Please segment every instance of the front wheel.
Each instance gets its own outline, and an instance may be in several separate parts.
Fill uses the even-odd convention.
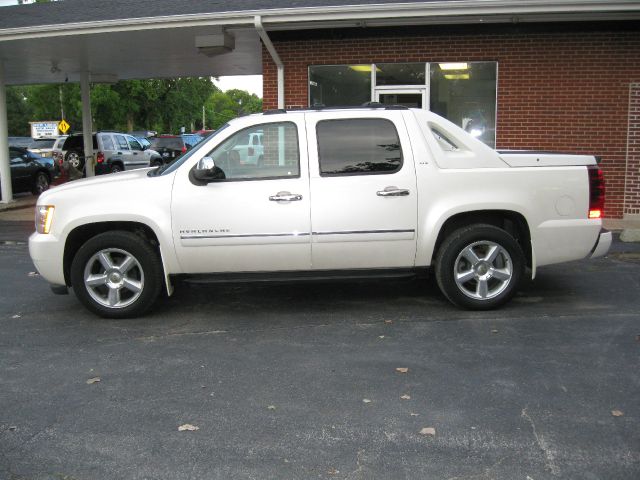
[[[445,239],[438,252],[435,262],[436,279],[442,292],[452,303],[465,308],[477,310],[486,310],[498,307],[510,300],[516,291],[524,274],[525,258],[522,248],[514,238],[503,229],[491,225],[479,224],[457,229]]]
[[[33,182],[32,189],[32,195],[39,195],[50,188],[50,181],[49,177],[46,173],[42,172],[38,172],[35,177]]]
[[[105,318],[123,318],[141,315],[149,310],[159,295],[163,282],[163,270],[158,254],[149,242],[137,235],[127,231],[114,231],[100,234],[88,240],[78,251],[72,262],[71,269],[71,283],[77,297],[89,310]]]

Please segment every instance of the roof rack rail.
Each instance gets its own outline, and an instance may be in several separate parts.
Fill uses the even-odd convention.
[[[403,110],[407,110],[410,108],[404,105],[382,104],[378,102],[367,102],[361,105],[328,106],[321,104],[316,104],[307,108],[283,109],[272,109],[264,111],[262,115],[272,115],[286,113],[295,111],[296,112],[312,111],[333,110],[365,109]]]

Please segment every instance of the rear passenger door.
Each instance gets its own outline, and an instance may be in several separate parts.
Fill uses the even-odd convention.
[[[132,136],[127,135],[126,138],[130,148],[130,159],[126,169],[131,169],[148,167],[149,163],[150,155],[143,150],[142,146],[138,140]]]
[[[115,143],[116,151],[115,155],[123,161],[125,169],[131,168],[127,166],[132,160],[131,155],[131,151],[129,145],[125,136],[120,134],[115,134],[117,135],[113,135]]]
[[[350,112],[344,111],[327,116],[327,112],[307,114],[310,173],[312,239],[312,264],[314,270],[406,267],[411,267],[415,264],[417,217],[417,192],[413,154],[401,111],[374,111]]]

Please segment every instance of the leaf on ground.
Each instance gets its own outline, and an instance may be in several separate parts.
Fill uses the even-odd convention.
[[[491,333],[494,334],[498,333],[498,330],[497,329],[493,329],[492,328]]]
[[[436,435],[436,431],[435,428],[431,427],[424,427],[426,428],[422,428],[419,433],[422,435],[429,436],[434,436]]]
[[[405,367],[399,367],[395,370],[399,373],[407,373],[409,370],[409,368]]]
[[[101,378],[99,377],[94,377],[89,379],[85,382],[88,384],[92,384],[97,383],[101,381]]]
[[[10,431],[15,431],[17,430],[17,426],[9,426],[8,429]]]
[[[21,315],[17,314],[14,315],[10,318],[14,319],[21,318]]]
[[[365,398],[361,401],[364,403],[371,403],[372,401],[372,400]]]
[[[392,324],[394,322],[391,320],[385,320],[384,323],[388,324]]]
[[[30,277],[38,277],[39,275],[40,274],[34,271],[31,272],[29,272],[28,275]]]
[[[621,411],[616,409],[617,410],[612,410],[611,413],[614,417],[620,417],[624,415],[625,414]]]
[[[195,431],[199,430],[199,427],[191,424],[184,424],[178,427],[178,431]]]
[[[419,414],[417,413],[412,413],[414,412],[410,413],[410,416],[419,416]]]
[[[406,394],[405,394],[400,397],[400,398],[404,400],[408,400],[411,399],[410,395]]]
[[[276,407],[273,405],[269,405],[267,408],[270,410],[276,410]]]
[[[328,475],[336,475],[340,473],[339,470],[338,470],[334,468],[330,468],[327,472]]]
[[[385,335],[381,335],[377,338],[382,339],[386,338],[385,337]]]

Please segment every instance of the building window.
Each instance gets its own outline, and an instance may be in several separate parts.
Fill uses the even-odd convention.
[[[358,106],[371,101],[371,65],[342,65],[338,66],[309,66],[309,106]]]
[[[387,63],[358,65],[309,66],[309,106],[358,106],[371,101],[386,104],[428,109],[448,119],[491,147],[495,147],[497,74],[497,62],[471,62],[433,63]]]
[[[385,63],[383,64],[376,64],[376,86],[390,86],[419,85],[424,86],[426,78],[426,65],[423,63]]]
[[[493,62],[479,62],[463,63],[430,63],[430,84],[429,88],[430,110],[448,119],[491,147],[495,147],[497,64]]]
[[[359,119],[333,120],[320,121],[317,125],[317,135],[320,171],[322,176],[352,175],[365,174],[385,174],[397,172],[402,167],[402,153],[398,134],[393,123],[386,119],[363,118]]]

